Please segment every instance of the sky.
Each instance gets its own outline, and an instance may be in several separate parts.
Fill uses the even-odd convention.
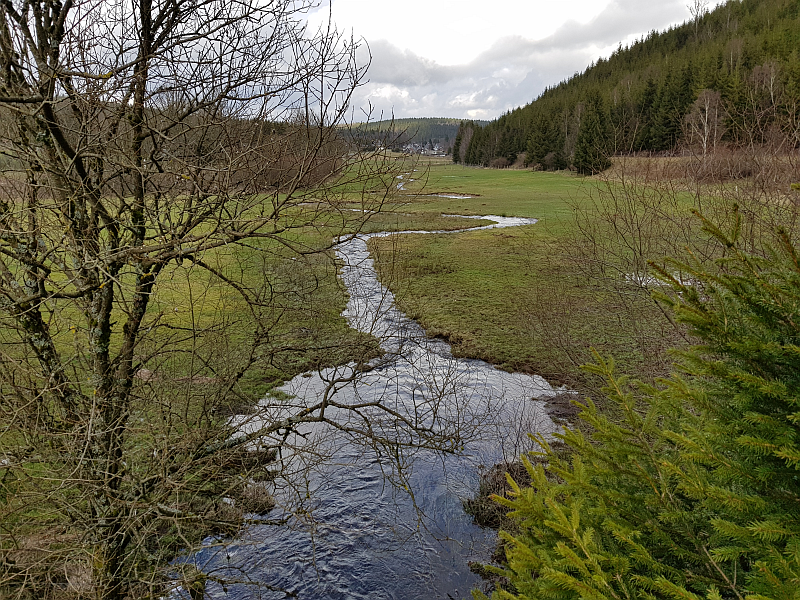
[[[371,61],[366,81],[356,92],[352,101],[355,120],[362,121],[371,110],[371,120],[394,117],[448,117],[492,120],[509,110],[529,103],[545,89],[584,69],[597,58],[609,56],[620,43],[626,45],[652,30],[661,30],[692,18],[686,0],[334,0],[329,3],[309,15],[309,26],[315,28],[327,23],[329,12],[338,29],[364,41],[358,55],[361,62]],[[712,8],[720,2],[711,0],[707,7]]]

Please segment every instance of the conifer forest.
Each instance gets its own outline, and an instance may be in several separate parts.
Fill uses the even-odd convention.
[[[727,2],[712,11],[699,12],[694,20],[664,32],[653,32],[628,47],[621,47],[608,58],[599,60],[583,72],[544,91],[533,103],[505,114],[485,127],[464,121],[455,142],[453,161],[472,165],[512,164],[519,153],[526,152],[526,163],[547,170],[557,170],[573,164],[580,173],[597,173],[607,167],[600,155],[646,153],[674,154],[687,145],[700,145],[702,153],[721,143],[738,147],[752,143],[768,143],[771,136],[794,128],[800,99],[800,17],[796,3],[779,1],[743,2]]]

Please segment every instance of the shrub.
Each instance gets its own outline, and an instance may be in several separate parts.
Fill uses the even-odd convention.
[[[499,157],[491,160],[489,164],[490,168],[506,168],[512,163],[505,157]]]
[[[701,344],[678,354],[674,374],[657,388],[614,376],[614,361],[600,359],[587,370],[605,378],[610,408],[601,412],[591,400],[582,405],[581,419],[587,427],[566,430],[558,436],[573,452],[566,459],[547,449],[544,463],[523,458],[532,486],[521,488],[510,476],[511,498],[498,498],[520,530],[514,535],[505,532],[507,568],[492,570],[509,582],[494,598],[748,598],[797,598],[797,581],[800,576],[800,330],[800,256],[785,233],[780,233],[782,247],[766,256],[749,255],[740,248],[737,225],[729,236],[705,220],[704,228],[724,249],[725,257],[708,266],[693,262],[673,266],[691,275],[691,284],[682,284],[662,270],[661,277],[679,292],[677,300],[669,300],[677,319],[688,325]]]

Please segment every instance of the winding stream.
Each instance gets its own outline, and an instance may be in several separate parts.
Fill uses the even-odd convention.
[[[463,427],[467,432],[461,454],[443,458],[429,451],[410,451],[399,458],[402,470],[393,469],[380,445],[369,446],[330,428],[310,428],[306,437],[289,440],[303,448],[288,461],[296,466],[297,478],[275,493],[279,506],[268,518],[289,517],[287,526],[253,526],[233,544],[211,546],[194,555],[198,566],[206,572],[238,579],[244,583],[223,588],[210,583],[208,593],[214,598],[282,598],[285,594],[243,584],[253,580],[290,591],[301,598],[398,599],[468,598],[470,589],[481,585],[480,579],[469,571],[468,560],[487,560],[496,542],[496,532],[477,527],[463,511],[460,499],[471,495],[476,487],[478,470],[522,452],[528,431],[551,432],[555,429],[540,400],[557,393],[542,377],[503,372],[482,361],[454,358],[447,342],[427,337],[423,329],[394,306],[393,294],[379,283],[366,244],[371,237],[393,235],[387,232],[359,236],[338,245],[336,252],[343,264],[341,275],[350,296],[344,315],[353,328],[377,336],[386,354],[352,382],[336,384],[336,398],[347,404],[379,402],[408,417],[434,422],[440,427]],[[293,397],[291,410],[310,404],[331,388],[331,382],[352,377],[354,364],[296,377],[281,389]],[[536,222],[532,219],[487,216],[496,224],[462,231],[519,226]],[[287,414],[286,399],[271,406],[267,398],[261,406],[274,418]],[[374,433],[389,436],[393,422],[377,415]]]

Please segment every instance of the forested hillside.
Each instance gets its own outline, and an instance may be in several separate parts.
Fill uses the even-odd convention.
[[[459,128],[460,123],[458,119],[448,118],[406,118],[402,119],[386,120],[355,125],[352,131],[358,138],[369,139],[373,138],[386,140],[393,146],[401,146],[405,144],[412,143],[439,145],[447,149],[451,148]],[[488,125],[487,121],[480,121],[477,125]]]
[[[585,174],[606,169],[609,155],[639,152],[663,153],[692,152],[705,154],[721,147],[730,149],[761,144],[787,144],[795,148],[800,142],[800,0],[731,0],[712,11],[705,10],[702,3],[696,4],[695,19],[661,33],[652,32],[629,47],[620,47],[607,59],[601,59],[579,74],[543,92],[533,103],[508,113],[485,126],[469,121],[462,122],[454,144],[454,162],[501,167],[514,163],[520,153],[526,152],[526,164],[548,170],[572,167]]]

